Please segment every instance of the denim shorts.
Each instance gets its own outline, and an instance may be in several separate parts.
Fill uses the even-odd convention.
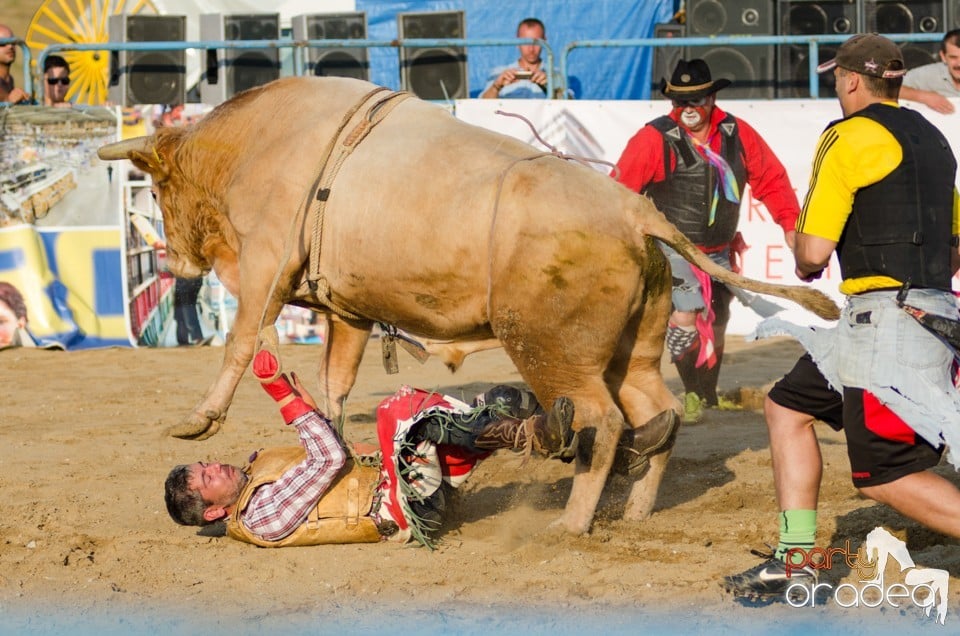
[[[954,384],[952,363],[956,354],[953,349],[927,330],[896,304],[897,291],[877,291],[849,297],[836,328],[826,329],[800,327],[777,319],[765,321],[757,329],[757,337],[781,334],[793,335],[802,343],[831,387],[840,392],[853,388],[867,391],[937,450],[946,442],[949,449],[948,458],[955,467],[960,466],[960,394]],[[905,302],[928,312],[955,319],[958,315],[955,297],[949,292],[930,290],[911,290]]]

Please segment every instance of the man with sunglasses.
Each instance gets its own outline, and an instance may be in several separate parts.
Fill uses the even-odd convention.
[[[44,106],[70,107],[71,103],[65,100],[70,84],[70,66],[62,56],[52,55],[46,58],[44,64]]]
[[[661,93],[672,102],[671,112],[648,123],[629,140],[613,174],[624,185],[651,198],[657,207],[694,243],[714,261],[726,268],[739,272],[740,256],[746,246],[737,230],[740,214],[740,199],[746,185],[750,185],[753,197],[764,203],[776,223],[782,227],[787,245],[793,247],[794,225],[799,214],[797,198],[783,165],[756,131],[744,121],[716,107],[716,92],[730,84],[726,79],[712,80],[708,64],[702,59],[679,60],[669,81],[661,79]],[[733,406],[719,398],[717,387],[732,296],[763,316],[770,316],[781,308],[759,297],[716,283],[665,245],[660,244],[672,265],[674,310],[668,327],[667,346],[684,386],[684,422],[699,422],[704,407]]]

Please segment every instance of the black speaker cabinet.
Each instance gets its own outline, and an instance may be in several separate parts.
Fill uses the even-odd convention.
[[[279,78],[280,69],[278,48],[234,48],[230,49],[210,49],[206,51],[205,65],[200,88],[201,102],[209,104],[217,104],[244,90],[265,84]],[[201,41],[275,40],[280,38],[279,14],[245,14],[241,15],[201,14],[200,19]]]
[[[467,98],[469,94],[466,64],[466,52],[463,47],[447,46],[418,48],[400,47],[399,52],[401,83],[402,88],[412,92],[423,99],[438,100]],[[446,12],[398,13],[398,35],[401,40],[414,39],[465,39],[465,15],[463,11]]]
[[[960,28],[960,0],[946,0],[947,16],[946,15],[947,22],[944,31],[949,31],[955,29]]]
[[[669,80],[674,68],[683,55],[683,47],[677,46],[658,46],[653,48],[653,53],[651,77],[651,99],[664,99],[660,90],[660,83],[663,78]],[[683,38],[685,34],[685,26],[677,23],[663,23],[655,25],[654,34],[655,39],[672,38]]]
[[[111,102],[124,105],[145,104],[183,104],[185,100],[185,50],[135,51],[111,51],[108,88],[108,98]],[[120,15],[109,15],[108,22],[109,42],[181,42],[185,40],[186,16]]]
[[[860,17],[859,4],[856,0],[780,0],[779,5],[779,35],[852,35],[859,32]],[[809,47],[805,45],[783,45],[779,47],[778,97],[786,98],[802,98],[810,96],[809,81]],[[823,73],[818,78],[820,97],[835,97],[835,79],[832,73]],[[839,44],[819,44],[818,56],[820,63],[834,58]]]
[[[295,40],[336,40],[367,39],[367,24],[365,12],[350,12],[348,13],[300,15],[292,17],[292,35]],[[332,76],[349,77],[365,80],[369,80],[369,64],[367,48],[307,48],[306,70],[310,74],[320,76]]]
[[[912,33],[944,33],[946,22],[946,3],[942,0],[864,0],[864,31],[885,34]],[[939,60],[938,52],[940,47],[940,40],[933,42],[899,42],[907,68],[914,68]]]
[[[703,58],[708,64],[714,79],[723,77],[731,80],[732,85],[722,92],[722,99],[740,98],[749,99],[773,98],[775,91],[775,47],[771,45],[719,45],[689,47],[686,53],[686,59]],[[774,35],[775,0],[687,0],[687,37],[749,35]]]

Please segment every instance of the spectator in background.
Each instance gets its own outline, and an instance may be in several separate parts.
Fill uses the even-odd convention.
[[[0,282],[0,350],[17,347],[40,347],[46,349],[54,349],[63,350],[64,346],[60,342],[54,341],[40,341],[33,336],[28,329],[27,307],[22,294],[15,286],[7,282]]]
[[[174,318],[176,325],[176,337],[178,345],[182,346],[201,345],[209,344],[210,339],[204,339],[197,305],[204,280],[202,277],[190,278],[175,277],[174,293]],[[166,243],[161,239],[157,239],[152,245],[155,250],[166,250]]]
[[[11,74],[11,68],[16,60],[16,44],[0,44],[0,102],[15,103],[30,101],[30,96],[22,89],[15,87],[13,78]],[[4,24],[0,24],[0,39],[14,37],[12,30]]]
[[[176,334],[178,344],[182,346],[202,344],[204,340],[197,305],[199,295],[203,282],[203,278],[177,278],[175,279],[174,296],[174,315],[177,327]]]
[[[26,331],[27,317],[27,311],[24,299],[19,290],[11,284],[6,282],[0,282],[0,349],[11,347],[24,346],[24,338],[29,336]]]
[[[46,85],[44,89],[44,106],[69,107],[73,104],[65,100],[70,84],[70,66],[63,57],[56,55],[50,55],[44,61],[44,78]]]
[[[661,79],[661,93],[673,102],[671,112],[648,123],[630,139],[617,164],[617,179],[632,190],[645,194],[698,248],[723,267],[739,272],[745,245],[738,230],[742,194],[749,183],[754,198],[763,202],[776,223],[782,227],[787,245],[792,249],[795,223],[800,211],[797,198],[783,165],[758,133],[747,122],[728,114],[715,105],[717,91],[731,84],[727,79],[712,80],[709,67],[703,59],[679,60],[669,81]],[[704,407],[733,407],[731,403],[722,402],[717,392],[718,378],[724,351],[724,338],[733,296],[760,315],[769,316],[782,308],[757,296],[714,282],[665,245],[660,245],[672,264],[674,310],[668,327],[667,346],[684,386],[684,422],[699,421]]]
[[[161,113],[154,120],[154,127],[171,126],[179,126],[184,124],[184,104],[168,104],[163,106]]]
[[[901,99],[923,103],[935,111],[944,114],[954,113],[955,107],[947,97],[960,97],[960,29],[954,29],[944,34],[939,54],[941,61],[932,63],[909,70],[904,78],[900,94]]]
[[[533,44],[519,45],[520,57],[515,64],[497,67],[490,73],[485,90],[480,94],[480,98],[489,99],[501,98],[540,99],[547,97],[547,75],[542,63],[541,54],[541,46]],[[538,18],[526,18],[519,23],[516,34],[517,38],[531,38],[546,40],[545,27]],[[554,86],[559,88],[559,82],[555,78]]]

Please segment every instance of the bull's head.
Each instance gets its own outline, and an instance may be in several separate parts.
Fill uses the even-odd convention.
[[[196,209],[184,209],[179,199],[183,198],[182,184],[178,185],[178,173],[174,168],[176,164],[174,154],[182,136],[183,128],[162,128],[154,135],[139,137],[104,145],[98,149],[98,156],[104,160],[129,160],[139,169],[150,175],[153,195],[163,212],[167,233],[167,261],[169,269],[177,276],[196,277],[210,269],[209,261],[200,253],[203,242],[202,232],[198,237],[197,214]]]

